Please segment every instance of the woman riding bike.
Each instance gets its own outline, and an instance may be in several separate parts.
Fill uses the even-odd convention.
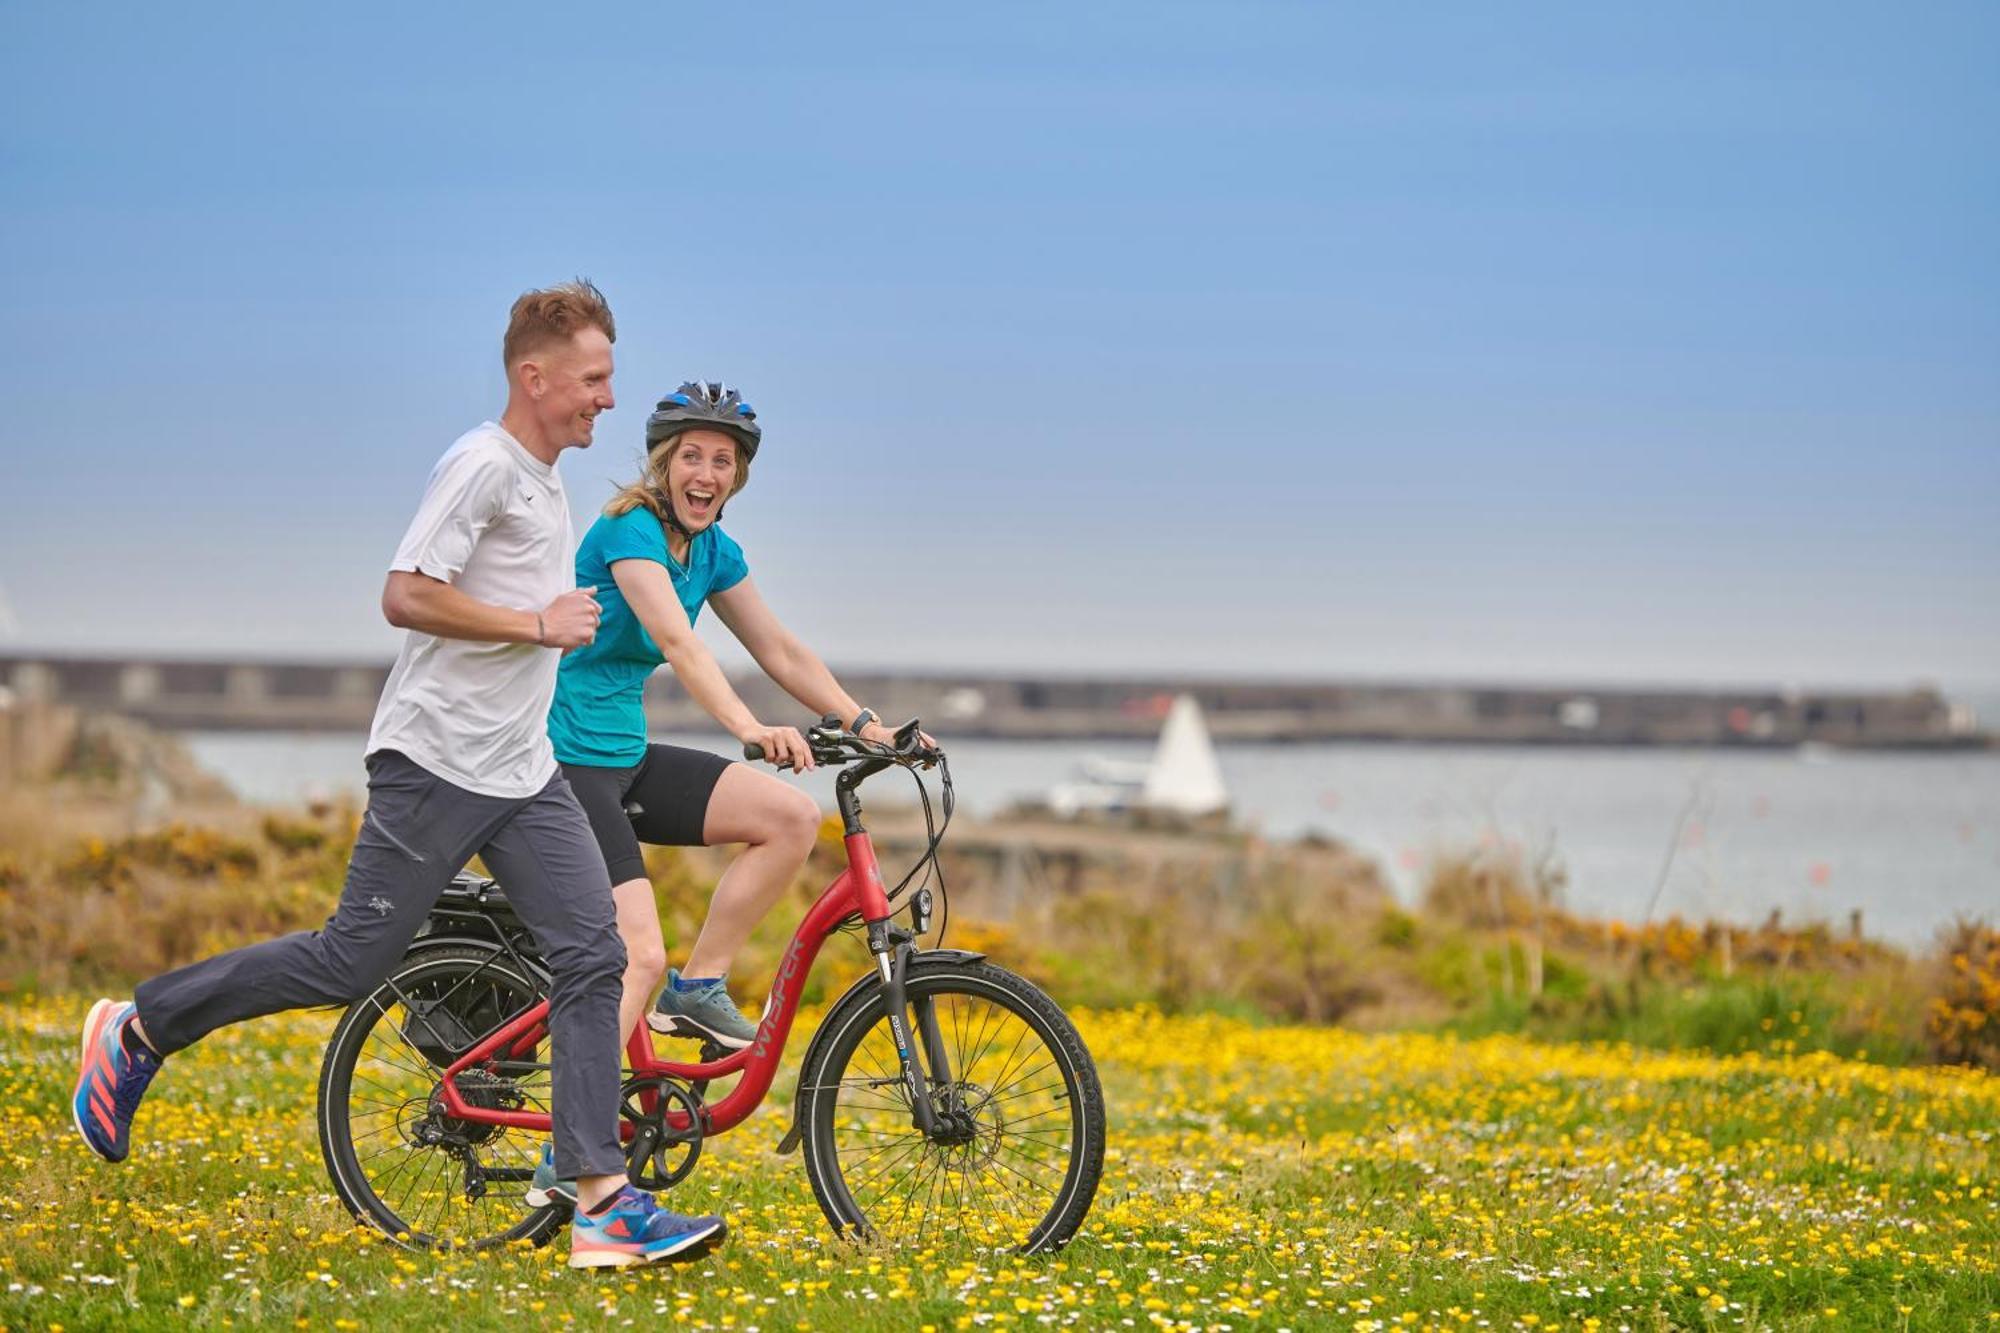
[[[806,861],[821,818],[813,798],[763,772],[704,751],[648,742],[642,698],[645,681],[665,661],[689,695],[741,742],[759,744],[771,763],[801,772],[814,766],[807,741],[795,727],[765,725],[740,699],[692,627],[704,604],[710,605],[770,678],[815,715],[835,714],[865,739],[891,744],[895,734],[846,693],[820,659],[778,620],[751,580],[741,548],[718,526],[725,503],[743,489],[763,434],[751,407],[724,384],[689,382],[661,400],[646,426],[647,455],[642,476],[615,495],[578,547],[577,586],[594,589],[603,614],[595,640],[563,658],[549,721],[555,753],[593,827],[611,875],[619,929],[627,950],[620,1028],[628,1037],[648,998],[666,981],[648,1021],[657,1031],[702,1037],[734,1050],[751,1044],[756,1030],[727,994],[726,975],[739,950]],[[641,842],[664,845],[748,844],[716,886],[707,919],[683,967],[668,968],[655,902],[639,849]]]

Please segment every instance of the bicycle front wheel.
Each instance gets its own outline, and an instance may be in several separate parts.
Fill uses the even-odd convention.
[[[918,1127],[880,988],[858,990],[826,1017],[827,1037],[802,1075],[805,1163],[817,1200],[835,1230],[903,1245],[958,1234],[977,1244],[1030,1253],[1057,1250],[1075,1235],[1092,1202],[1102,1170],[1105,1139],[1104,1101],[1094,1065],[1074,1025],[1047,994],[1017,975],[985,962],[924,964],[919,957],[906,982],[915,1043],[924,1045],[926,1028],[936,1035],[950,1076],[928,1089],[938,1126],[928,1134]]]
[[[440,1098],[444,1068],[483,1036],[543,997],[540,979],[497,950],[454,945],[418,949],[405,958],[384,986],[350,1006],[335,1028],[322,1066],[317,1115],[323,1156],[339,1197],[355,1215],[411,1248],[483,1248],[519,1239],[545,1241],[564,1218],[557,1206],[534,1208],[525,1201],[544,1135],[446,1116]],[[548,1113],[551,1099],[548,1068],[528,1060],[459,1074],[459,1093],[475,1107]]]

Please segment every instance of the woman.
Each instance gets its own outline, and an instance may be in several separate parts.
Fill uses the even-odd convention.
[[[753,928],[776,902],[810,853],[821,817],[813,799],[768,774],[704,751],[648,743],[642,700],[644,683],[662,661],[670,664],[687,693],[741,742],[756,742],[773,763],[799,772],[813,767],[809,746],[797,728],[765,725],[743,704],[692,627],[704,604],[710,605],[772,680],[815,715],[837,714],[864,738],[890,744],[894,734],[846,693],[818,657],[782,625],[758,593],[738,545],[718,525],[725,503],[743,489],[762,437],[752,409],[722,383],[688,383],[659,402],[646,427],[647,455],[642,478],[618,492],[583,539],[576,560],[577,587],[594,588],[603,614],[595,640],[563,658],[549,720],[554,749],[604,851],[627,955],[620,1030],[628,1035],[648,997],[666,979],[649,1022],[658,1031],[708,1038],[733,1050],[749,1045],[756,1032],[725,989],[728,970]],[[669,845],[748,844],[717,884],[708,916],[683,968],[668,968],[655,903],[640,853],[640,842]]]

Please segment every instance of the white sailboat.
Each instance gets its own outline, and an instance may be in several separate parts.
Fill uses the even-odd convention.
[[[1200,709],[1193,695],[1184,693],[1174,699],[1141,792],[1140,805],[1194,818],[1227,809],[1228,798],[1217,758]]]
[[[1158,811],[1193,818],[1227,809],[1227,792],[1199,705],[1191,694],[1181,694],[1172,702],[1151,761],[1143,764],[1102,759],[1086,760],[1077,779],[1051,788],[1046,797],[1047,806],[1057,815],[1116,814],[1136,810]]]

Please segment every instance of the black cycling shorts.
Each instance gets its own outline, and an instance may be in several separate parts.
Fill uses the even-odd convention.
[[[646,876],[639,844],[701,846],[708,803],[718,780],[731,761],[708,751],[650,743],[645,757],[633,767],[604,767],[564,763],[562,769],[595,834],[614,886]],[[633,801],[642,808],[636,817],[628,815],[623,807]]]

